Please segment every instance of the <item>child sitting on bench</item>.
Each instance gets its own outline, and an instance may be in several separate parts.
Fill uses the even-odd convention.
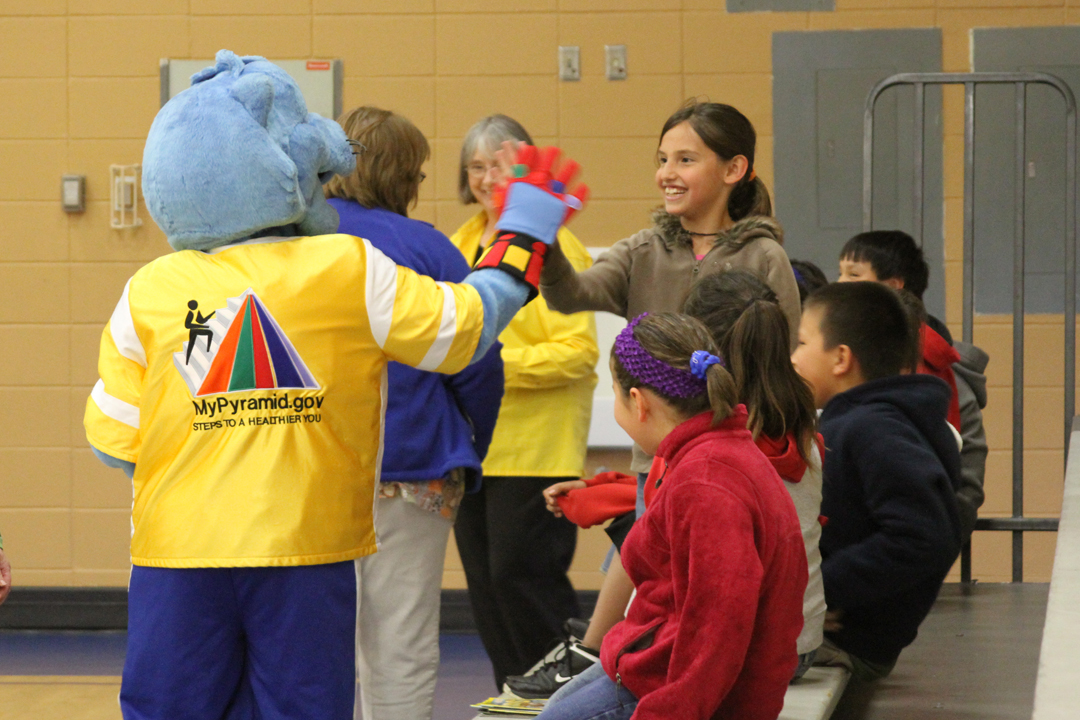
[[[812,384],[816,405],[824,410],[819,421],[825,444],[822,514],[828,518],[820,542],[827,611],[824,640],[814,664],[845,666],[860,680],[875,680],[889,675],[902,649],[915,639],[918,627],[931,608],[944,579],[960,550],[960,523],[955,493],[960,481],[960,459],[956,441],[945,420],[951,389],[937,377],[910,372],[918,328],[895,291],[881,284],[862,282],[826,286],[809,297],[800,324],[798,347],[792,357],[796,370]]]
[[[775,469],[754,444],[736,388],[705,326],[685,315],[640,315],[618,335],[612,355],[616,421],[647,452],[664,458],[668,468],[652,504],[628,534],[622,549],[622,563],[634,584],[636,593],[625,618],[606,634],[600,660],[554,694],[540,717],[544,720],[582,720],[604,713],[607,718],[737,717],[749,720],[774,720],[781,711],[787,686],[797,664],[796,641],[803,623],[802,600],[807,581],[806,553],[795,508]]]

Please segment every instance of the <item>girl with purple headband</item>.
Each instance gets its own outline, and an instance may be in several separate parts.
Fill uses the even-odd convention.
[[[797,514],[778,474],[753,441],[736,387],[707,329],[698,320],[675,314],[640,315],[617,337],[611,359],[617,423],[646,451],[664,459],[667,468],[649,510],[630,531],[622,546],[621,563],[637,590],[624,619],[606,634],[600,650],[601,661],[584,671],[553,695],[540,720],[582,720],[599,716],[615,719],[740,717],[749,720],[775,720],[782,708],[786,689],[796,665],[796,640],[803,622],[802,597],[807,581],[807,563]]]

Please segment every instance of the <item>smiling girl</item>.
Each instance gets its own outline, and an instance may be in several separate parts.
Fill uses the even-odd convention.
[[[584,310],[607,311],[630,319],[644,312],[680,312],[694,282],[704,276],[736,268],[755,272],[775,293],[792,329],[799,327],[800,307],[798,288],[787,256],[782,247],[783,231],[773,216],[768,191],[754,170],[756,134],[750,121],[734,107],[716,103],[690,102],[671,116],[663,126],[657,153],[656,182],[665,204],[653,213],[653,226],[616,243],[587,270],[577,272],[557,243],[550,248],[541,279],[541,291],[550,308],[567,314]],[[632,468],[637,473],[648,472],[652,459],[636,446]],[[794,348],[794,330],[789,340]]]

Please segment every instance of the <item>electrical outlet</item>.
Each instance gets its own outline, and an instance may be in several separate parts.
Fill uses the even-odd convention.
[[[605,45],[606,73],[607,80],[625,80],[627,77],[627,50],[626,45]]]
[[[559,76],[561,81],[579,81],[581,78],[580,55],[580,50],[579,46],[560,46],[558,54],[559,66]]]

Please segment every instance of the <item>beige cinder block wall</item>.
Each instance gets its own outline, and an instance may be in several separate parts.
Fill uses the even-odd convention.
[[[758,173],[772,184],[771,32],[792,30],[942,27],[945,70],[968,70],[971,27],[1060,25],[1077,21],[1076,9],[1055,0],[838,0],[835,13],[727,14],[718,0],[196,0],[40,0],[0,4],[0,280],[0,522],[19,585],[124,585],[127,577],[130,486],[121,473],[102,468],[86,446],[81,425],[83,403],[96,377],[97,340],[128,276],[143,263],[169,250],[148,216],[140,229],[119,231],[108,228],[107,166],[140,162],[142,144],[158,105],[158,58],[210,58],[219,47],[276,58],[343,58],[346,107],[372,103],[405,113],[432,139],[433,153],[416,216],[450,233],[473,212],[456,202],[455,174],[460,138],[473,121],[497,110],[518,117],[541,143],[558,142],[584,165],[595,197],[573,229],[588,245],[605,246],[644,226],[656,200],[651,159],[663,120],[686,96],[700,95],[733,104],[745,111],[759,129]],[[1061,474],[1056,404],[1060,395],[1061,342],[1053,318],[1032,318],[1027,352],[1038,369],[1029,382],[1028,512],[1054,516],[1060,507]],[[991,351],[991,404],[986,420],[992,447],[986,513],[1008,514],[1009,326],[1000,318],[981,318],[976,339]],[[947,118],[946,202],[949,322],[959,323],[960,104],[951,95]],[[1000,534],[976,539],[975,574],[985,580],[1008,579],[1008,537]],[[574,577],[580,588],[596,587],[605,537],[595,530],[583,535]],[[59,206],[59,179],[65,173],[87,174],[87,211],[67,216]],[[581,45],[583,77],[579,83],[559,83],[555,76],[556,46]],[[1054,537],[1028,535],[1028,579],[1047,578]],[[629,80],[609,83],[602,77],[604,43],[628,45]],[[450,551],[444,584],[464,586],[454,551]],[[625,467],[626,455],[592,455],[589,466]]]

